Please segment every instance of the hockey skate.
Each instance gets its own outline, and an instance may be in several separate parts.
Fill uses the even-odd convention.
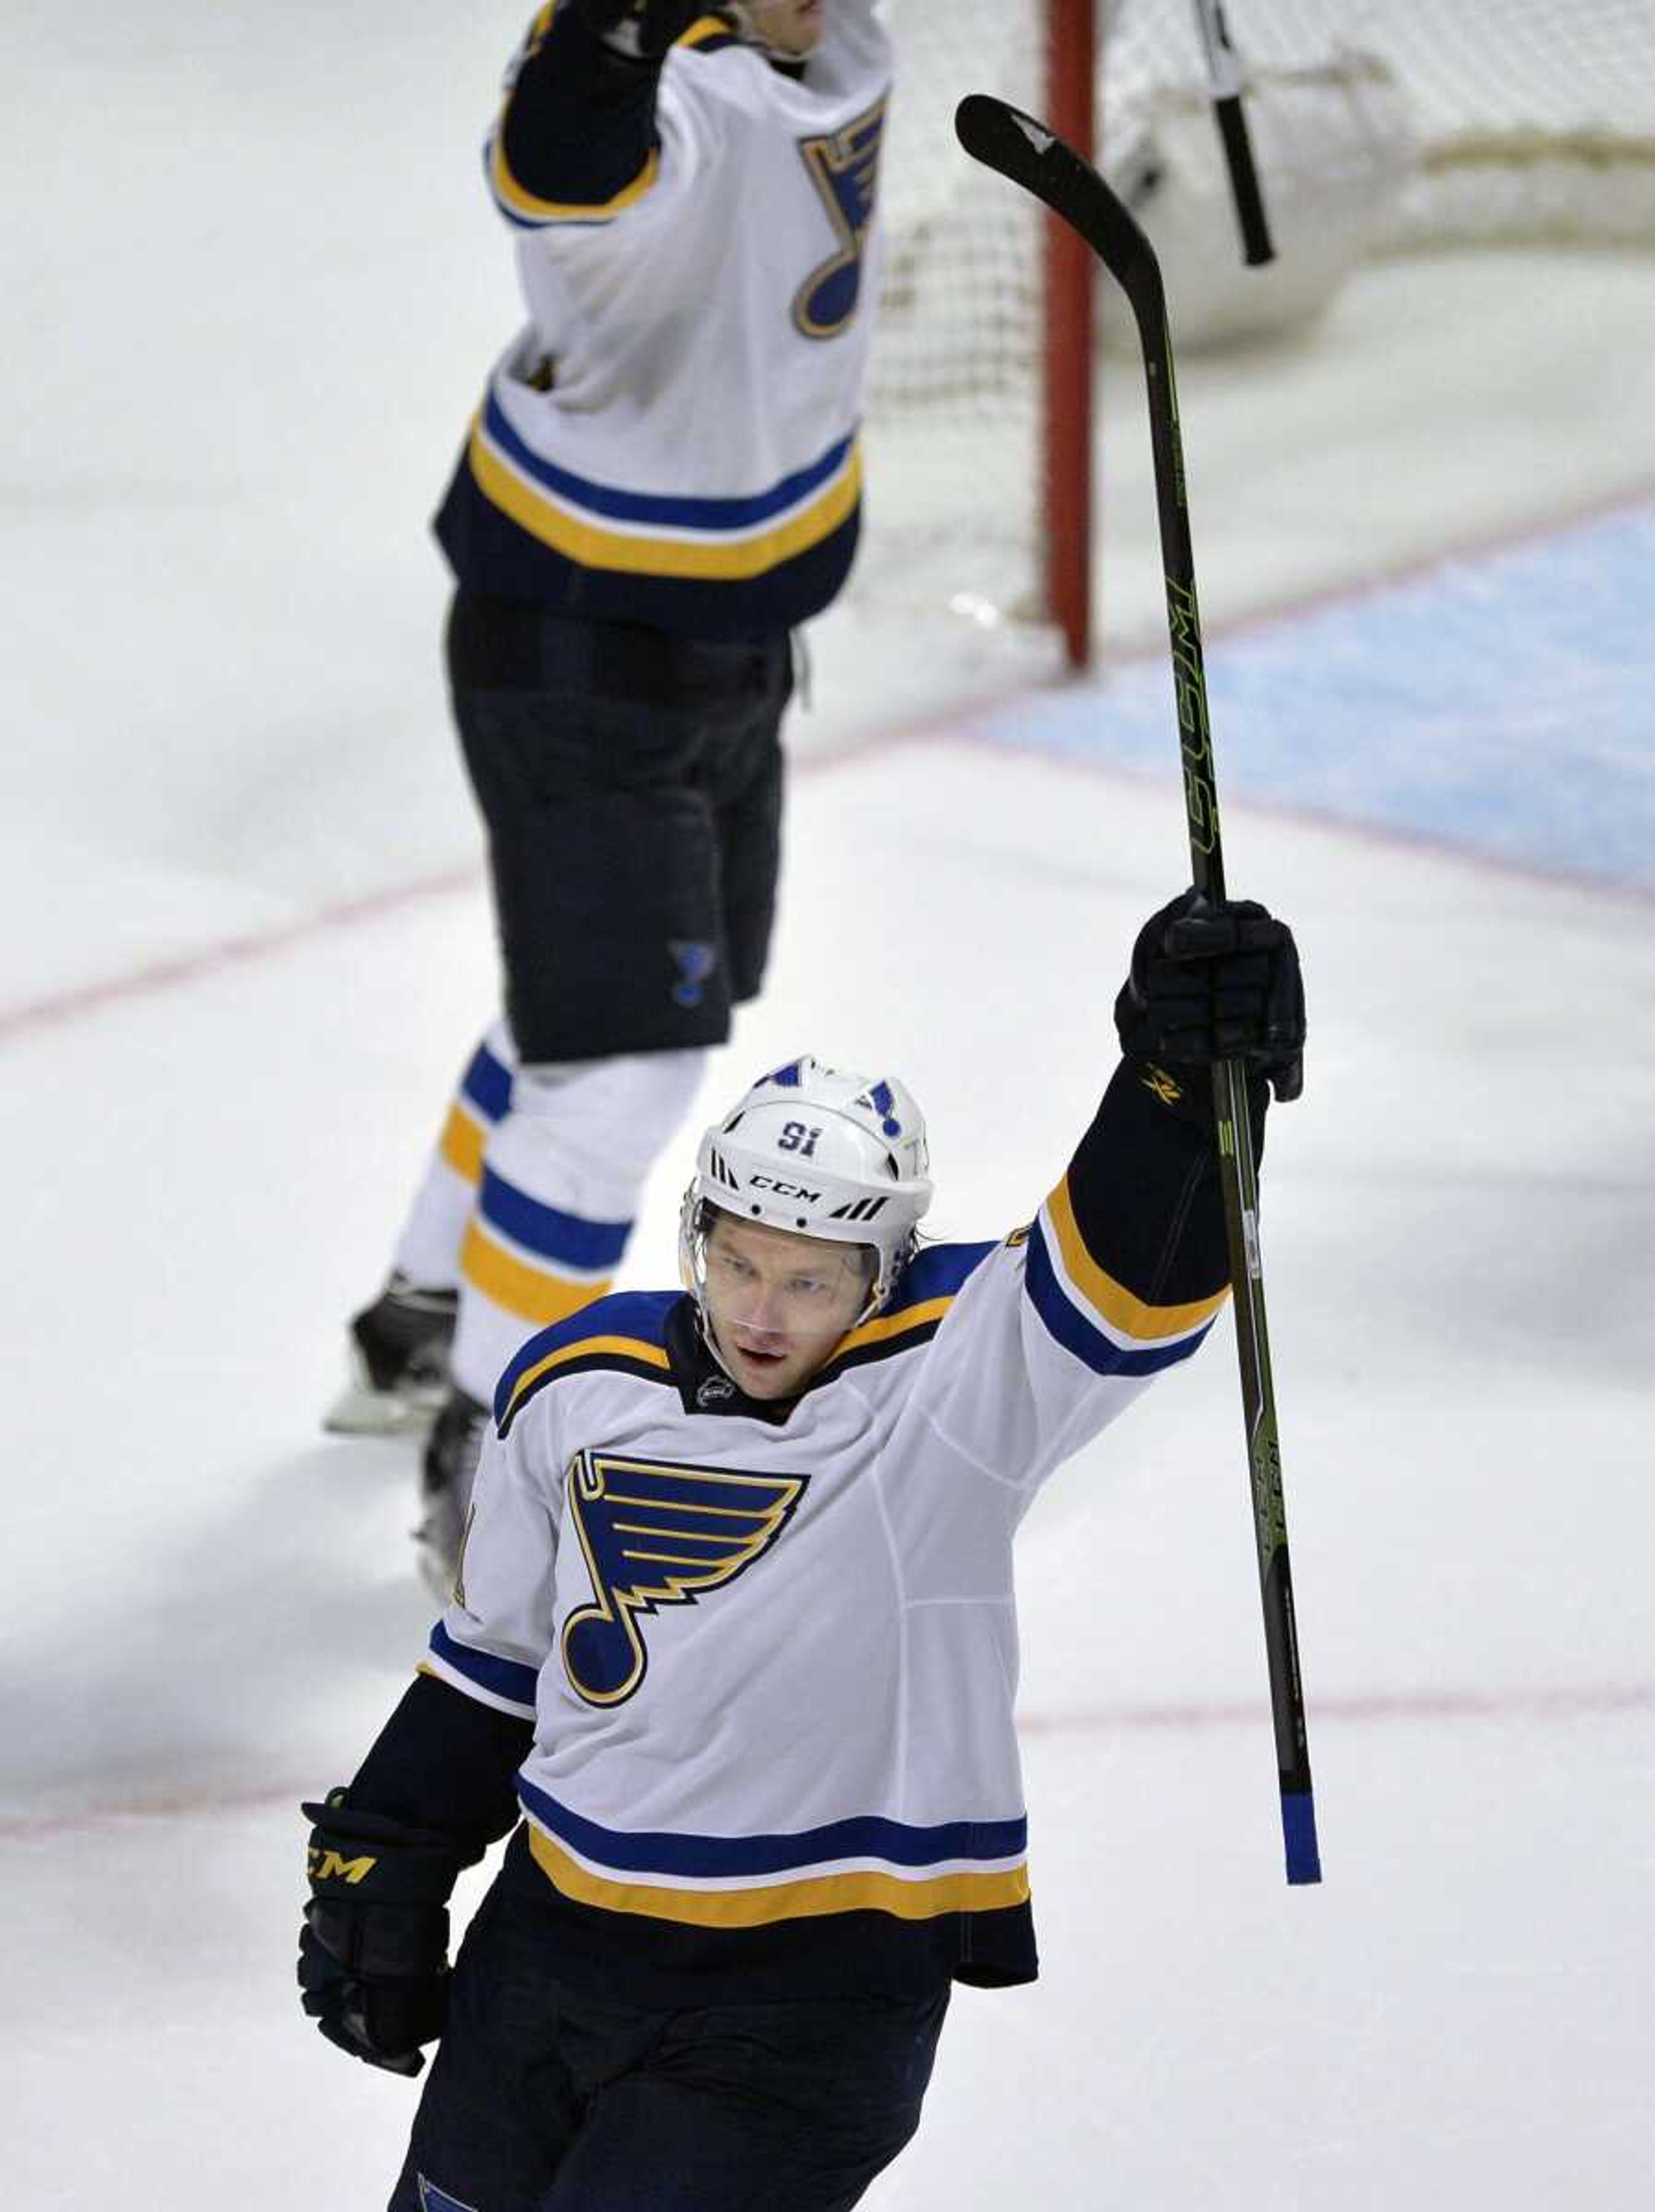
[[[478,1460],[488,1418],[488,1408],[458,1389],[452,1389],[438,1413],[425,1447],[422,1466],[423,1520],[415,1531],[421,1574],[433,1595],[445,1605],[454,1594]]]
[[[378,1298],[354,1316],[349,1325],[350,1383],[324,1418],[327,1432],[342,1435],[390,1437],[423,1432],[443,1405],[448,1389],[448,1356],[456,1322],[458,1294],[454,1290],[422,1287],[394,1269]]]

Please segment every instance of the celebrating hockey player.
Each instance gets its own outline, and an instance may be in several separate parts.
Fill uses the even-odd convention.
[[[627,1244],[647,1169],[689,1106],[707,1048],[728,1036],[732,1006],[757,994],[765,966],[779,871],[782,717],[792,688],[791,632],[835,598],[850,568],[859,524],[859,398],[876,295],[874,198],[891,58],[870,0],[761,0],[712,11],[685,0],[567,0],[542,8],[516,60],[487,162],[494,198],[512,231],[530,321],[494,369],[436,526],[457,581],[446,641],[453,711],[488,838],[504,976],[504,1012],[470,1059],[379,1295],[351,1324],[358,1383],[329,1419],[344,1431],[433,1425],[425,1452],[426,1538],[438,1584],[446,1588],[488,1398],[521,1341],[607,1290]]]
[[[1027,1983],[1037,1971],[1013,1705],[1017,1671],[1011,1540],[1038,1486],[1201,1341],[1226,1297],[1228,1266],[1208,1069],[1217,1055],[1243,1056],[1259,1135],[1268,1098],[1298,1095],[1305,1025],[1297,955],[1288,930],[1251,903],[1210,904],[1189,892],[1145,924],[1115,1010],[1124,1055],[1070,1165],[1031,1223],[995,1243],[918,1243],[931,1193],[923,1119],[903,1085],[797,1060],[764,1077],[702,1140],[682,1219],[684,1291],[611,1296],[533,1339],[501,1378],[453,1594],[416,1678],[350,1785],[315,1806],[299,1980],[324,2035],[374,2066],[412,2075],[440,2035],[391,2212],[836,2212],[854,2203],[915,2130],[951,1985]],[[449,1978],[447,1902],[456,1875],[517,1826]]]

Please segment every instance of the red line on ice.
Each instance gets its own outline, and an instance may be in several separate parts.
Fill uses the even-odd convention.
[[[1470,1722],[1562,1723],[1655,1713],[1655,1684],[1610,1685],[1526,1690],[1356,1693],[1313,1698],[1308,1713],[1312,1732],[1327,1724],[1396,1724]],[[57,1835],[97,1831],[124,1823],[253,1812],[281,1806],[294,1813],[309,1784],[294,1781],[248,1791],[193,1792],[56,1814],[0,1817],[0,1843],[33,1843]],[[1021,1715],[1018,1733],[1029,1740],[1137,1732],[1173,1733],[1244,1726],[1269,1730],[1269,1711],[1261,1698],[1095,1707],[1069,1712]]]
[[[333,902],[291,923],[209,944],[190,952],[153,962],[130,971],[0,1010],[0,1044],[17,1036],[66,1024],[122,1002],[215,976],[235,966],[261,962],[332,932],[376,921],[391,913],[471,888],[480,878],[480,869],[473,866],[443,872],[355,898]]]
[[[16,1036],[62,1025],[119,1003],[221,975],[236,965],[264,960],[334,930],[369,923],[416,903],[471,890],[482,878],[474,864],[352,899],[331,902],[292,923],[227,940],[44,997],[0,1009],[0,1046]],[[1655,494],[1655,485],[1644,485],[1568,514],[1546,518],[1487,538],[1473,538],[1392,566],[1367,577],[1264,608],[1209,628],[1207,644],[1298,620],[1331,605],[1355,603],[1470,560],[1487,558],[1647,505]],[[828,771],[912,745],[935,743],[967,745],[1014,758],[1021,749],[981,734],[985,717],[1046,687],[1014,688],[932,715],[882,726],[793,761],[795,775]],[[1644,904],[1655,896],[1640,886],[1610,884],[1563,871],[1500,860],[1428,836],[1356,823],[1307,810],[1246,802],[1251,811],[1269,817],[1306,822],[1369,843],[1436,853],[1464,865],[1506,876]],[[1094,763],[1029,745],[1026,756],[1088,777],[1133,781],[1131,772],[1106,761]],[[1118,656],[1123,662],[1155,659],[1162,649],[1159,645],[1130,649]]]

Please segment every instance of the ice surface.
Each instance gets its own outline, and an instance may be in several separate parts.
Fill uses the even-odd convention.
[[[1647,2203],[1655,1767],[1649,1438],[1655,1404],[1655,974],[1646,901],[1607,883],[1595,823],[1646,821],[1652,781],[1637,611],[1655,579],[1646,510],[1435,573],[1438,556],[1639,495],[1655,480],[1646,373],[1655,307],[1646,263],[1518,257],[1371,271],[1312,347],[1203,370],[1183,390],[1234,881],[1292,915],[1306,947],[1313,1029],[1307,1098],[1271,1123],[1265,1248],[1326,1885],[1283,1887],[1234,1363],[1224,1334],[1046,1494],[1023,1543],[1024,1718],[1044,1978],[1032,1991],[959,1996],[922,2136],[869,2203],[1354,2212]],[[6,19],[13,433],[0,516],[14,635],[0,676],[10,750],[0,1007],[9,1138],[7,1726],[0,1749],[8,2186],[31,2208],[377,2206],[400,2154],[409,2091],[345,2063],[300,2022],[290,1983],[302,1795],[344,1777],[405,1680],[428,1622],[405,1541],[414,1490],[406,1448],[322,1439],[343,1316],[377,1279],[389,1231],[493,988],[488,919],[435,661],[443,580],[421,531],[482,368],[512,312],[506,259],[470,182],[476,137],[519,9],[138,7],[106,21],[19,0]],[[989,705],[1036,664],[991,636],[882,624],[864,610],[821,626],[816,717],[800,720],[785,908],[771,988],[711,1073],[707,1101],[800,1048],[900,1067],[932,1116],[942,1232],[987,1233],[1023,1217],[1058,1171],[1110,1060],[1109,1003],[1131,931],[1183,872],[1170,726],[1155,757],[1154,662],[1131,663],[1097,692]],[[1107,434],[1116,636],[1153,640],[1156,591],[1137,395],[1116,389]],[[657,1174],[628,1276],[664,1279],[688,1135]],[[1407,568],[1412,581],[1288,624],[1228,625]],[[1512,649],[1498,681],[1464,682],[1472,603]],[[1306,822],[1291,791],[1294,729],[1328,787]],[[1512,799],[1497,822],[1475,797],[1506,758]]]

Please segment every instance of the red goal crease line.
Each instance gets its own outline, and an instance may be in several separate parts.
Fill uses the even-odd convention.
[[[1414,1724],[1440,1723],[1537,1723],[1549,1725],[1655,1714],[1655,1683],[1480,1692],[1350,1693],[1315,1699],[1312,1711],[1317,1724]],[[294,1814],[308,1784],[298,1780],[249,1791],[197,1791],[52,1814],[0,1816],[0,1843],[29,1844],[58,1835],[106,1830],[111,1826],[214,1814],[233,1815],[286,1807]],[[1096,1706],[1068,1713],[1031,1713],[1017,1719],[1020,1736],[1041,1741],[1117,1733],[1171,1733],[1242,1726],[1268,1728],[1269,1715],[1258,1700],[1238,1700]]]

